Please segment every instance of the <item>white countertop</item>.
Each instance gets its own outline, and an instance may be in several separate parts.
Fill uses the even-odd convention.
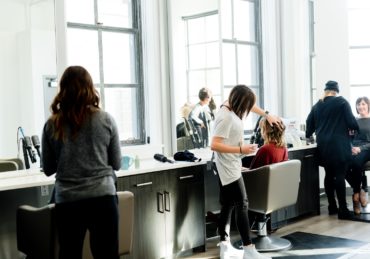
[[[54,184],[55,179],[55,175],[49,176],[49,177],[42,173],[40,169],[31,169],[15,171],[5,172],[0,172],[0,191],[12,190],[17,189],[33,187],[48,185]],[[183,162],[165,163],[160,162],[153,159],[148,159],[140,162],[140,167],[136,170],[133,165],[127,170],[116,171],[116,175],[119,177],[129,176],[146,173],[173,169],[193,166],[207,163],[205,159],[200,162]]]
[[[54,175],[48,177],[41,172],[40,168],[32,168],[27,170],[23,170],[6,172],[0,172],[0,191],[19,189],[24,188],[41,186],[54,184],[55,179]],[[196,149],[194,150],[189,150],[198,158],[202,158],[202,161],[198,162],[184,162],[176,161],[172,164],[167,162],[165,163],[160,162],[154,159],[146,159],[140,161],[140,167],[136,169],[133,164],[128,170],[121,170],[116,172],[116,175],[119,177],[129,176],[151,172],[153,172],[193,166],[203,164],[211,160],[212,152],[210,149]],[[310,145],[294,148],[290,148],[289,151],[299,150],[304,149],[313,148],[317,145]]]

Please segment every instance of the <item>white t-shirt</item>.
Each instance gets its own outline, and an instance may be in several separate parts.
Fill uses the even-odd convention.
[[[223,138],[223,143],[228,145],[235,146],[239,146],[243,141],[243,121],[235,113],[231,111],[226,107],[223,106],[217,113],[214,124],[214,129],[213,136],[219,137]],[[231,183],[237,180],[241,177],[241,169],[242,165],[241,160],[241,154],[235,153],[225,153],[215,152],[215,160],[219,175],[222,185],[226,185]]]

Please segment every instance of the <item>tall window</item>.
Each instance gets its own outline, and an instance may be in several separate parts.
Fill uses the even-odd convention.
[[[210,88],[216,103],[220,105],[221,99],[221,85],[220,68],[219,31],[218,12],[214,11],[182,18],[185,20],[186,32],[187,74],[187,79],[188,99],[191,103],[195,103],[199,102],[198,93],[201,88],[204,87]]]
[[[91,74],[96,87],[101,96],[102,108],[113,115],[117,123],[122,144],[138,144],[145,143],[144,109],[143,86],[141,40],[140,11],[140,0],[66,0],[67,38],[67,55],[68,65],[80,65],[85,67]]]
[[[310,101],[311,99],[311,107],[317,101],[316,92],[317,92],[316,85],[314,82],[316,82],[315,63],[316,56],[315,52],[314,43],[314,31],[315,27],[314,14],[314,0],[309,0],[309,47],[310,75],[310,79],[311,93],[310,91],[311,96]]]
[[[221,15],[222,59],[222,74],[225,99],[229,95],[231,88],[237,84],[244,84],[253,89],[258,98],[257,103],[263,107],[262,74],[262,70],[260,20],[260,0],[221,0]],[[245,127],[245,129],[249,130],[253,129],[256,116],[248,116]]]
[[[349,44],[349,51],[350,87],[350,100],[351,106],[355,110],[354,103],[357,98],[365,95],[370,97],[370,27],[367,25],[370,24],[370,1],[366,0],[348,0],[348,4]]]

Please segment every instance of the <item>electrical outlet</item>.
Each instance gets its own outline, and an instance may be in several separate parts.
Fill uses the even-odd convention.
[[[49,186],[45,185],[47,186],[40,186],[41,194],[41,196],[45,196],[49,195]]]

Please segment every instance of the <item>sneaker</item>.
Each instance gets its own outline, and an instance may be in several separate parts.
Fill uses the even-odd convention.
[[[243,248],[244,252],[243,259],[270,259],[272,258],[264,255],[263,255],[257,251],[254,245],[250,245],[248,246],[244,246]]]
[[[236,258],[241,259],[243,256],[243,250],[234,248],[230,241],[222,241],[218,244],[220,247],[220,259],[232,259]]]

